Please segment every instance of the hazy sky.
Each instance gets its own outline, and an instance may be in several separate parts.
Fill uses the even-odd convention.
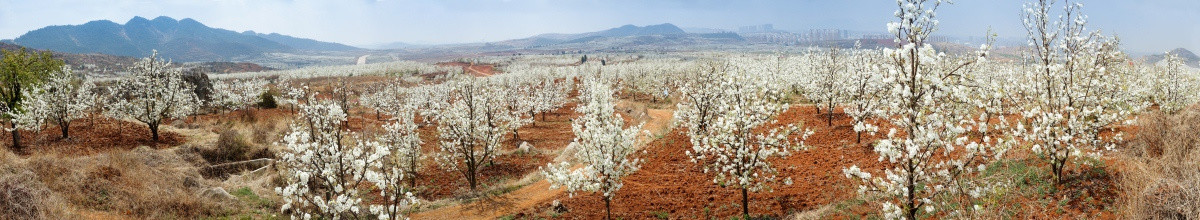
[[[574,33],[601,30],[627,24],[643,25],[670,23],[683,27],[705,27],[735,30],[738,26],[770,23],[780,30],[806,30],[812,28],[838,28],[861,31],[883,31],[897,5],[893,1],[883,0],[838,1],[832,0],[732,0],[726,1],[704,0],[409,0],[174,0],[168,1],[136,0],[0,0],[0,39],[12,39],[28,31],[50,25],[81,24],[88,21],[105,19],[123,23],[134,16],[152,18],[164,15],[178,19],[193,18],[209,26],[239,31],[275,32],[296,36],[356,45],[390,42],[431,43],[459,43],[493,41],[526,37],[542,33]],[[1118,34],[1127,49],[1140,52],[1157,52],[1179,47],[1200,50],[1200,0],[1158,0],[1152,1],[1104,0],[1085,2],[1084,12],[1090,16],[1090,28]],[[1019,15],[1021,1],[999,0],[960,0],[939,10],[940,34],[962,36],[981,36],[990,25],[1003,37],[1025,37]]]

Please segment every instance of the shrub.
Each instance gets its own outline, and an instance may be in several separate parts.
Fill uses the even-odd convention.
[[[212,88],[213,86],[211,81],[207,74],[204,73],[202,69],[198,68],[193,68],[185,71],[182,77],[184,81],[194,86],[193,93],[202,101],[206,103],[212,100]]]
[[[277,103],[275,97],[278,92],[274,90],[270,90],[263,92],[260,96],[260,100],[257,104],[258,107],[266,109],[272,109],[277,108]]]
[[[257,147],[249,142],[243,135],[234,130],[227,130],[219,134],[215,149],[201,150],[201,154],[209,163],[214,164],[270,157],[270,153],[264,148]]]

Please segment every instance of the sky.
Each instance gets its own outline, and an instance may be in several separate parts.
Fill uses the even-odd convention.
[[[211,27],[240,31],[272,32],[358,46],[394,42],[426,44],[473,43],[522,38],[544,33],[578,33],[602,30],[627,24],[644,25],[671,23],[681,27],[697,27],[736,30],[738,26],[773,24],[776,29],[800,31],[816,28],[835,28],[856,31],[885,31],[886,22],[894,20],[895,2],[885,0],[726,0],[490,0],[23,0],[0,0],[0,39],[12,39],[32,30],[51,25],[81,24],[94,20],[109,20],[122,24],[137,15],[151,19],[167,15],[176,19],[192,18]],[[1089,28],[1120,36],[1126,50],[1141,52],[1159,52],[1181,47],[1200,52],[1200,0],[1178,0],[1131,1],[1126,0],[1085,0],[1084,14],[1089,15]],[[990,26],[1002,38],[1025,38],[1019,14],[1022,1],[998,0],[959,0],[938,10],[939,34],[953,36],[983,36]]]

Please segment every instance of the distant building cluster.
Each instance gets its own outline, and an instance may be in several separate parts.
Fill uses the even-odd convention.
[[[749,33],[770,32],[775,32],[775,29],[774,29],[772,24],[764,24],[760,25],[746,26],[739,27],[739,33]]]
[[[889,34],[863,34],[861,37],[855,38],[859,40],[882,41],[885,40],[889,41],[893,40],[896,36]],[[955,41],[949,37],[945,36],[938,35],[934,35],[928,37],[924,42],[950,42]]]
[[[786,44],[793,44],[801,41],[801,37],[800,35],[788,32],[762,32],[758,33],[745,33],[740,35],[748,41],[752,42],[761,43]]]
[[[809,42],[831,41],[844,40],[848,39],[848,31],[844,30],[836,29],[811,29],[806,33],[801,35],[801,38]]]
[[[887,33],[871,32],[855,32],[847,30],[831,28],[823,29],[810,29],[806,31],[791,32],[787,31],[774,29],[773,24],[764,24],[760,25],[742,26],[738,28],[738,34],[748,41],[756,43],[782,44],[789,45],[819,45],[831,42],[850,41],[857,41],[870,42],[878,44],[890,44],[895,36]],[[971,42],[982,41],[981,39],[971,38],[960,39],[944,36],[935,36],[928,37],[927,42],[953,42],[960,41]]]

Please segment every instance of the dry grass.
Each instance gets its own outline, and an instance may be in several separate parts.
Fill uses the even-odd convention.
[[[1123,156],[1125,172],[1120,182],[1120,186],[1125,194],[1120,212],[1124,217],[1134,219],[1200,219],[1200,148],[1200,110],[1193,108],[1171,115],[1155,112],[1141,116],[1138,123],[1140,130],[1135,138],[1131,140],[1128,154]]]
[[[60,198],[53,195],[47,186],[37,180],[37,175],[27,170],[15,169],[11,169],[14,167],[4,167],[0,173],[0,219],[62,219],[70,217],[65,206]]]
[[[43,198],[63,198],[58,204],[43,204],[43,207],[68,207],[106,212],[118,215],[144,219],[189,219],[201,217],[222,215],[230,210],[226,200],[204,196],[200,192],[220,184],[201,178],[194,166],[183,159],[194,155],[181,155],[175,150],[156,150],[141,146],[133,151],[102,154],[80,157],[37,156],[16,161],[9,166],[8,171],[17,175],[2,175],[6,180],[15,178],[27,186],[39,186],[45,191],[35,191],[44,194]]]

